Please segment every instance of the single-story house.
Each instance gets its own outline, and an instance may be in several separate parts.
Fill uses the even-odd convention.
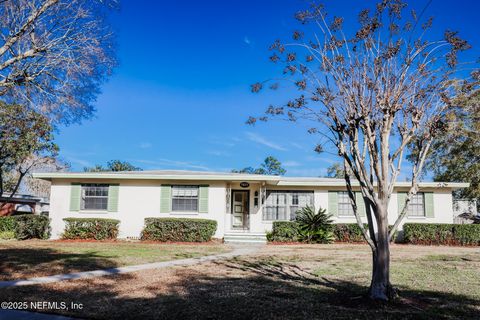
[[[49,203],[44,198],[31,195],[23,194],[15,194],[13,197],[9,194],[5,194],[0,197],[0,217],[5,216],[15,215],[22,214],[38,214],[47,215]]]
[[[137,171],[129,172],[36,173],[34,177],[51,181],[50,212],[52,231],[52,238],[59,238],[64,230],[64,217],[84,217],[111,218],[120,220],[119,238],[139,238],[144,225],[144,219],[148,217],[177,217],[202,218],[216,220],[218,224],[215,237],[227,240],[241,240],[264,239],[266,231],[271,230],[273,221],[293,219],[297,210],[308,205],[318,208],[326,208],[328,213],[332,214],[336,223],[356,223],[343,179],[291,177],[230,173],[183,171]],[[435,223],[453,223],[452,190],[468,187],[467,183],[422,182],[418,193],[410,203],[408,214],[404,222]],[[393,225],[410,184],[409,182],[398,182],[389,203],[389,223]],[[359,205],[359,210],[364,213],[364,205]]]

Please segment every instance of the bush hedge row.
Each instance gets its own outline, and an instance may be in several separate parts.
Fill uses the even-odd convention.
[[[298,223],[294,221],[273,221],[272,232],[267,232],[266,236],[268,241],[275,242],[298,242],[300,237],[298,227]]]
[[[273,224],[272,231],[267,234],[267,240],[274,242],[298,242],[299,238],[298,227],[297,222],[293,221],[274,221]],[[356,243],[365,241],[363,235],[359,226],[355,223],[351,223],[347,224],[332,224],[332,230],[336,241],[341,242]],[[364,228],[368,228],[368,224],[364,224]],[[392,225],[388,227],[391,229]],[[396,236],[395,234],[394,240]]]
[[[115,219],[95,218],[66,218],[62,220],[64,220],[66,224],[64,232],[62,236],[63,239],[79,239],[102,240],[109,240],[116,239],[118,234],[119,227],[120,221]]]
[[[141,239],[144,240],[164,241],[183,242],[205,242],[211,240],[217,228],[217,223],[215,220],[183,218],[145,218],[145,226],[142,232]]]
[[[0,217],[0,239],[10,239],[14,238],[18,240],[23,240],[35,238],[42,239],[48,239],[50,235],[50,221],[48,217],[44,216],[29,214],[19,215],[3,217]]]
[[[351,224],[335,224],[333,230],[334,235],[336,241],[343,242],[355,243],[360,242],[364,242],[365,240],[363,236],[362,232],[360,228],[355,222]],[[368,228],[368,225],[364,224],[364,228]]]
[[[275,242],[299,242],[299,237],[298,224],[294,221],[274,221],[273,224],[272,231],[267,234],[267,240]],[[363,236],[359,227],[357,224],[332,224],[332,230],[336,241],[347,242],[364,242]]]
[[[415,244],[438,245],[480,245],[480,225],[476,224],[434,224],[412,223],[407,223],[403,225],[404,235],[404,242]]]

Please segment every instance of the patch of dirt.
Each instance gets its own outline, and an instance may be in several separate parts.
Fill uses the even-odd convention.
[[[453,318],[472,319],[478,318],[480,300],[466,293],[460,295],[441,291],[441,287],[436,287],[436,281],[429,284],[428,291],[410,283],[402,283],[398,300],[388,304],[373,303],[364,297],[369,279],[360,277],[358,269],[348,269],[352,266],[360,265],[368,268],[371,261],[370,250],[367,245],[310,245],[302,244],[293,246],[266,246],[256,253],[227,260],[221,260],[195,265],[144,271],[114,276],[62,282],[35,286],[11,288],[0,291],[0,301],[61,301],[83,303],[83,310],[58,311],[63,314],[83,318],[106,319],[242,319],[425,319]],[[392,246],[392,256],[396,259],[408,260],[410,269],[422,257],[434,254],[469,254],[477,256],[478,252],[464,247],[460,252],[448,247]],[[327,273],[319,276],[313,272],[321,265],[336,271],[335,277]]]

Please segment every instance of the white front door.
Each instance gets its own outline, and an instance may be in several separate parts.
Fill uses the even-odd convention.
[[[247,227],[248,223],[247,219],[248,217],[248,191],[233,191],[232,194],[232,227],[243,228]]]

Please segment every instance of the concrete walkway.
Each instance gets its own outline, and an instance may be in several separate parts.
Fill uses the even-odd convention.
[[[264,245],[260,244],[235,244],[232,251],[225,253],[194,258],[183,259],[152,263],[114,268],[99,270],[72,273],[41,277],[32,278],[24,280],[0,281],[0,288],[50,283],[68,280],[80,279],[104,276],[134,272],[142,270],[155,269],[177,266],[193,265],[199,263],[228,258],[254,253]]]

